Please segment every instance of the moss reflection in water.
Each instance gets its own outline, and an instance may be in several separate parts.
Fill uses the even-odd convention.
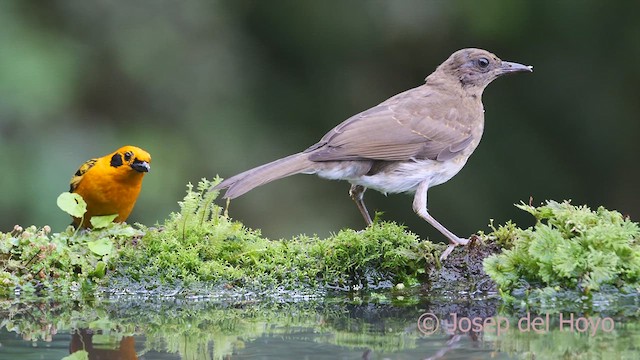
[[[352,314],[342,305],[323,306],[317,302],[287,303],[271,302],[253,303],[249,306],[241,303],[225,303],[182,301],[176,299],[141,302],[139,298],[128,300],[121,298],[117,301],[92,304],[46,302],[36,303],[5,303],[2,311],[3,325],[7,330],[21,335],[24,340],[33,342],[50,341],[54,334],[68,332],[82,334],[85,340],[92,334],[95,344],[97,336],[103,348],[109,343],[121,352],[131,351],[132,345],[127,349],[123,349],[123,343],[131,336],[144,335],[144,348],[136,354],[140,356],[150,351],[156,351],[180,354],[182,359],[219,359],[243,348],[244,344],[261,337],[279,337],[283,339],[311,341],[355,348],[369,348],[381,352],[394,352],[416,347],[417,332],[404,330],[415,322],[408,316],[385,319],[387,326],[384,330],[377,324],[363,319],[351,318]],[[70,348],[74,350],[83,350],[74,336]],[[90,353],[91,346],[83,344]]]
[[[580,359],[600,356],[606,354],[608,358],[633,358],[640,343],[640,324],[637,320],[616,319],[615,330],[608,332],[598,331],[594,334],[563,330],[553,315],[548,332],[520,331],[516,325],[518,317],[510,316],[510,330],[498,335],[494,332],[447,333],[444,329],[429,336],[422,335],[416,328],[416,315],[425,310],[435,313],[440,319],[446,319],[451,308],[444,306],[431,307],[426,309],[369,303],[350,305],[344,298],[331,301],[312,301],[292,303],[273,302],[229,303],[210,301],[191,301],[177,298],[149,299],[119,297],[115,299],[91,304],[74,302],[4,303],[2,309],[3,327],[31,342],[49,341],[55,333],[74,333],[91,334],[101,351],[119,351],[120,356],[137,349],[136,357],[152,352],[179,354],[182,359],[220,359],[258,347],[271,345],[258,339],[277,339],[282,342],[300,343],[311,342],[323,346],[372,352],[379,355],[420,353],[427,357],[438,352],[454,352],[460,347],[504,352],[515,358],[549,358]],[[471,317],[475,314],[491,314],[491,308],[495,309],[496,302],[469,301],[462,307],[454,310]],[[134,348],[132,336],[145,339]],[[84,347],[73,346],[73,337],[70,349],[80,350]],[[268,353],[282,349],[265,349]],[[85,342],[84,349],[92,350]]]

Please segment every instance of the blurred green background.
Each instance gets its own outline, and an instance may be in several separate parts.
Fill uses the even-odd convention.
[[[640,98],[637,88],[640,81],[640,2],[564,1],[306,1],[5,1],[0,2],[0,212],[0,231],[8,231],[15,225],[51,225],[55,231],[61,231],[71,220],[55,206],[56,196],[67,190],[70,177],[85,159],[108,154],[124,144],[138,145],[153,154],[152,168],[130,221],[153,225],[177,210],[187,183],[218,174],[224,177],[301,150],[318,141],[333,125],[402,91],[416,86],[456,49],[481,46],[507,60],[533,65],[536,72],[498,79],[485,92],[486,126],[483,141],[462,172],[449,182],[429,191],[430,212],[457,235],[466,236],[485,227],[491,217],[500,223],[512,218],[525,226],[531,219],[511,205],[518,202],[572,199],[574,204],[602,205],[640,220],[638,188],[640,141]],[[231,216],[275,239],[301,233],[327,235],[344,227],[363,228],[362,218],[347,194],[349,185],[300,174],[257,189],[231,203]],[[407,224],[414,232],[437,239],[443,238],[412,212],[410,195],[383,196],[370,190],[366,197],[370,210],[385,211],[384,218]]]

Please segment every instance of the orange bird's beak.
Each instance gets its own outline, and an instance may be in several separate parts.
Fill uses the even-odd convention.
[[[136,159],[136,161],[135,159],[132,165],[131,163],[131,168],[138,172],[149,172],[150,170],[150,164],[145,161],[140,161]]]

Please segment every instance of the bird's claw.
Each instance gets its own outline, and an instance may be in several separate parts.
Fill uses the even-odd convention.
[[[450,254],[453,250],[454,250],[456,246],[461,245],[467,245],[470,241],[470,239],[457,238],[456,240],[450,240],[450,243],[447,248],[443,252],[440,257],[440,261],[445,261]]]

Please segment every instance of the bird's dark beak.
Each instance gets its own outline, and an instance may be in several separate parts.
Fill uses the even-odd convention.
[[[533,72],[533,66],[528,66],[517,63],[504,61],[503,60],[501,70],[501,74],[505,74],[517,72]]]
[[[136,159],[131,165],[131,168],[138,172],[149,172],[150,170],[150,165],[148,162],[144,161],[140,161]]]

